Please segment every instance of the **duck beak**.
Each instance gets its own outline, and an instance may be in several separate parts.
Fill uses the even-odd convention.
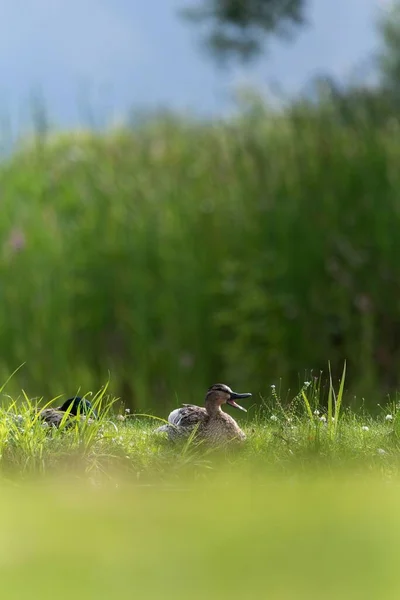
[[[236,399],[242,399],[247,398],[252,396],[252,394],[250,393],[244,393],[240,394],[240,393],[231,392],[230,397],[227,401],[227,405],[228,404],[245,412],[247,412],[247,410],[246,409],[235,402]]]

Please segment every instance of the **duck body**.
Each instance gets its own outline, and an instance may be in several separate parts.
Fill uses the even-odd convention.
[[[68,410],[68,421],[70,425],[73,417],[77,418],[78,417],[82,420],[86,420],[91,423],[97,417],[97,413],[93,408],[91,403],[87,399],[78,397],[76,397],[67,399],[60,407],[54,408],[49,408],[39,411],[39,418],[50,426],[59,427]],[[91,412],[91,417],[86,416]]]
[[[190,404],[185,404],[180,408],[176,409],[170,413],[167,424],[157,429],[156,432],[166,432],[171,440],[187,437],[196,429],[196,436],[204,439],[213,444],[233,440],[245,440],[246,436],[237,423],[231,416],[221,410],[221,405],[225,403],[229,404],[246,412],[246,409],[235,403],[235,399],[251,397],[250,393],[239,394],[232,391],[229,387],[224,384],[215,384],[209,388],[205,401],[205,408]]]

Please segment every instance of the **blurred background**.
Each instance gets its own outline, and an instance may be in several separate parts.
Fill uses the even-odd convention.
[[[0,375],[2,382],[22,363],[26,364],[11,381],[6,391],[47,397],[97,389],[110,378],[110,390],[134,409],[160,410],[185,399],[200,402],[204,390],[217,380],[239,389],[267,396],[273,383],[296,392],[304,380],[327,371],[328,360],[337,378],[348,359],[347,397],[372,407],[399,386],[400,370],[400,171],[400,3],[374,0],[214,0],[129,2],[125,0],[17,0],[0,6],[0,145],[2,153],[0,172]]]

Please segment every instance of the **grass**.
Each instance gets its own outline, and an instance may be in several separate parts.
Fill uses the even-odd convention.
[[[35,416],[36,402],[24,396],[16,401],[4,397],[0,415],[0,572],[3,592],[7,598],[49,598],[56,588],[58,598],[131,598],[133,593],[143,598],[270,598],[274,599],[397,598],[400,590],[396,567],[400,548],[397,509],[400,497],[400,414],[393,402],[373,417],[360,410],[355,412],[341,403],[341,385],[336,393],[331,385],[331,409],[320,401],[320,381],[306,382],[292,402],[284,403],[275,387],[268,401],[258,400],[244,417],[231,410],[249,436],[244,444],[211,449],[197,442],[172,444],[153,431],[164,415],[131,414],[102,390],[91,399],[101,418],[92,424],[78,422],[71,428],[45,428]]]
[[[270,406],[244,424],[249,440],[240,448],[222,448],[211,451],[200,445],[172,445],[153,433],[155,423],[149,418],[104,410],[98,424],[51,431],[32,419],[32,411],[28,401],[23,406],[15,404],[0,414],[0,466],[2,493],[0,497],[0,571],[3,593],[9,598],[48,598],[56,588],[58,598],[131,598],[133,593],[143,598],[270,598],[275,599],[396,598],[400,590],[396,568],[399,550],[400,450],[397,413],[371,418],[344,410],[336,430],[330,430],[322,415],[283,411],[280,405]]]
[[[248,478],[236,479],[234,485],[194,484],[189,488],[172,491],[168,488],[109,487],[102,492],[77,484],[71,487],[60,483],[2,491],[0,502],[0,530],[2,538],[0,565],[3,593],[9,598],[49,598],[57,591],[57,597],[87,599],[130,598],[134,594],[146,599],[161,598],[259,598],[286,599],[343,598],[354,599],[397,598],[399,591],[397,568],[399,546],[398,527],[399,487],[390,487],[370,477],[363,482],[346,480],[333,484],[321,479],[308,484],[288,482],[279,486],[269,481],[260,487]]]
[[[363,410],[356,411],[343,407],[346,368],[345,366],[337,393],[330,377],[325,408],[321,388],[321,378],[304,383],[297,395],[289,402],[283,402],[277,389],[272,386],[270,399],[257,398],[244,418],[233,409],[228,409],[241,424],[247,435],[247,441],[241,446],[227,444],[218,448],[210,448],[194,438],[172,445],[164,436],[153,432],[168,414],[132,413],[107,393],[107,386],[91,397],[93,405],[101,417],[93,423],[75,421],[73,427],[68,427],[67,415],[59,429],[46,427],[37,416],[38,400],[33,401],[23,394],[23,399],[12,401],[5,396],[0,411],[0,472],[12,478],[43,476],[71,470],[75,475],[98,483],[124,474],[140,482],[186,478],[205,478],[228,468],[233,472],[255,470],[261,474],[282,475],[307,473],[313,471],[352,469],[363,474],[365,468],[378,471],[388,477],[398,472],[398,456],[400,449],[400,413],[395,401],[383,408],[378,406],[375,418]]]
[[[334,106],[325,111],[317,107],[296,114],[261,111],[257,116],[244,114],[228,122],[196,123],[176,119],[153,121],[135,130],[123,129],[100,134],[80,132],[52,135],[25,145],[0,167],[0,188],[5,190],[0,220],[0,274],[4,290],[0,297],[0,382],[18,363],[27,362],[10,394],[16,395],[22,386],[31,394],[52,398],[69,388],[98,389],[112,371],[114,395],[122,397],[135,411],[150,406],[164,412],[174,396],[190,395],[217,380],[234,381],[240,389],[250,384],[265,393],[265,384],[278,374],[293,390],[297,385],[297,375],[307,364],[318,372],[330,358],[334,377],[340,373],[343,357],[348,357],[351,374],[348,383],[359,404],[370,403],[399,387],[397,277],[400,248],[399,211],[398,137],[393,136],[394,119],[389,130],[355,111],[353,120],[344,123]]]
[[[317,108],[307,113],[276,115],[267,112],[221,125],[158,121],[140,130],[51,136],[27,146],[1,166],[0,269],[3,291],[0,297],[0,382],[17,364],[27,363],[2,391],[0,409],[0,573],[6,598],[106,598],[114,597],[171,598],[398,598],[400,423],[397,396],[387,397],[398,385],[397,302],[399,239],[399,198],[398,141],[393,132],[369,119],[341,123],[335,110],[324,112]],[[211,449],[195,442],[172,445],[153,431],[175,402],[199,402],[199,391],[221,378],[241,390],[260,390],[246,416],[232,412],[249,436],[242,446]],[[98,422],[54,430],[44,427],[35,416],[36,396],[43,404],[67,390],[98,389],[111,371],[114,384],[95,397],[101,417]],[[303,365],[312,365],[294,398],[271,379],[277,373],[293,390]],[[322,356],[331,360],[326,384],[320,374]],[[347,355],[351,377],[345,379],[341,361]],[[116,397],[122,398],[131,411],[127,413]]]

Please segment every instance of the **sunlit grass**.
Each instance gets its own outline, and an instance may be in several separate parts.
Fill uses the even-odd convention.
[[[89,599],[131,598],[133,594],[143,598],[266,598],[276,599],[397,598],[400,591],[396,566],[400,549],[397,510],[400,499],[400,427],[396,404],[391,404],[374,417],[338,406],[339,396],[332,387],[332,410],[318,402],[318,381],[306,382],[291,404],[283,404],[276,389],[272,401],[254,405],[240,423],[248,435],[245,444],[210,449],[196,442],[171,443],[154,431],[163,415],[131,414],[103,391],[91,397],[100,417],[95,423],[77,421],[57,429],[43,426],[36,414],[37,402],[25,396],[22,402],[4,398],[0,414],[0,571],[3,595],[8,598],[46,598],[44,590],[55,590],[60,599],[73,597]],[[335,429],[329,427],[328,418],[337,420]]]
[[[143,598],[214,598],[331,599],[342,598],[355,599],[397,598],[400,591],[397,566],[400,547],[398,507],[400,500],[400,486],[390,486],[371,476],[356,481],[343,477],[334,482],[321,478],[307,482],[264,480],[262,485],[251,477],[231,476],[228,483],[223,476],[216,481],[190,483],[174,487],[163,485],[141,486],[120,482],[118,487],[109,483],[100,489],[77,482],[57,482],[39,486],[30,484],[2,489],[0,500],[0,568],[3,595],[8,598],[40,598],[55,593],[60,598],[130,598],[134,595]]]
[[[75,476],[97,482],[117,478],[122,474],[141,482],[147,481],[209,478],[220,472],[257,472],[257,477],[293,474],[308,476],[309,472],[351,470],[362,474],[365,470],[376,471],[387,478],[396,475],[400,466],[400,415],[394,402],[382,409],[377,416],[343,407],[342,400],[344,373],[337,394],[331,383],[330,394],[334,399],[325,409],[318,398],[319,381],[306,382],[292,402],[283,404],[275,388],[271,402],[260,401],[250,407],[246,417],[229,410],[239,421],[247,435],[247,440],[241,444],[225,444],[218,447],[209,447],[195,436],[185,441],[170,443],[165,435],[154,432],[166,415],[132,413],[106,393],[106,387],[90,398],[100,417],[93,421],[77,419],[66,414],[58,430],[41,421],[38,412],[38,400],[31,400],[25,394],[20,402],[4,396],[0,414],[0,477],[27,478],[73,472]],[[60,397],[43,406],[60,404]]]

